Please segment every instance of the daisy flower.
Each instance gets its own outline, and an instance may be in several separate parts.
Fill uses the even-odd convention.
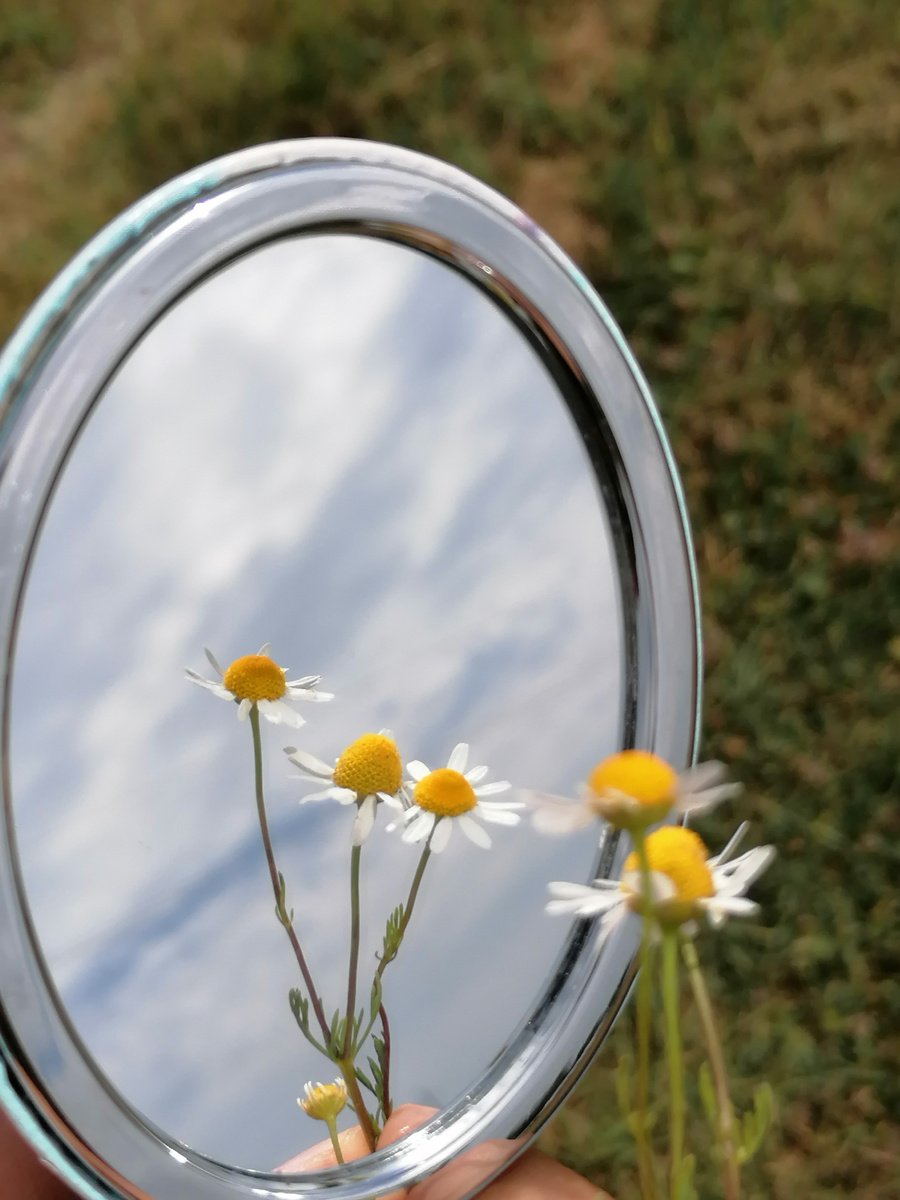
[[[367,839],[374,824],[378,801],[382,800],[393,808],[402,809],[402,802],[397,798],[402,782],[402,763],[397,747],[389,730],[383,730],[378,733],[367,733],[358,738],[346,748],[331,766],[309,753],[292,747],[285,747],[285,753],[304,775],[319,782],[327,782],[329,786],[302,798],[301,804],[331,798],[342,804],[357,804],[358,811],[353,830],[353,845],[360,845]]]
[[[321,676],[313,675],[287,681],[287,671],[275,663],[269,655],[271,647],[267,642],[257,654],[236,658],[224,672],[209,649],[204,648],[207,659],[218,676],[220,681],[205,679],[189,668],[185,668],[188,679],[222,699],[238,702],[238,718],[245,721],[254,705],[268,721],[298,728],[305,724],[305,720],[292,706],[294,701],[323,702],[333,700],[332,694],[315,690]]]
[[[728,916],[750,916],[758,911],[758,905],[743,895],[770,864],[776,852],[772,846],[757,847],[734,859],[729,858],[749,827],[744,823],[719,855],[708,857],[705,845],[696,833],[680,826],[667,826],[648,835],[645,842],[650,871],[651,890],[650,909],[660,925],[681,926],[688,934],[696,931],[695,919],[706,917],[713,926],[720,926]],[[598,948],[614,928],[630,913],[641,914],[645,905],[640,868],[636,853],[632,852],[626,859],[620,881],[602,880],[590,886],[561,882],[550,883],[549,890],[552,899],[546,906],[549,914],[601,918]]]
[[[617,828],[629,830],[643,829],[673,814],[681,815],[708,811],[724,800],[738,795],[742,789],[739,784],[725,782],[726,769],[722,763],[711,761],[678,773],[660,757],[648,751],[626,750],[606,758],[592,771],[582,789],[580,803],[565,802],[553,797],[539,796],[534,818],[535,827],[546,833],[565,833],[586,827],[596,818],[604,819]]]
[[[487,766],[478,766],[466,771],[469,749],[468,744],[460,743],[453,749],[446,767],[432,771],[421,761],[407,763],[413,802],[400,819],[405,826],[402,837],[405,842],[419,842],[430,838],[430,849],[439,854],[450,840],[454,824],[477,846],[488,849],[492,844],[490,836],[474,818],[479,818],[489,823],[512,826],[521,820],[516,811],[525,805],[514,801],[487,801],[483,798],[510,790],[511,785],[507,780],[481,784],[488,772]]]
[[[329,1121],[334,1121],[347,1104],[348,1096],[346,1083],[338,1077],[333,1083],[327,1084],[320,1083],[314,1084],[310,1082],[305,1085],[305,1098],[298,1098],[297,1103],[301,1109],[314,1119]]]

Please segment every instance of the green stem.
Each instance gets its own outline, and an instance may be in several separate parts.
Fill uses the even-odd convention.
[[[330,1032],[327,1019],[292,922],[285,909],[281,880],[276,863],[266,815],[264,795],[261,739],[258,707],[254,704],[251,708],[249,716],[253,740],[256,802],[263,844],[280,920],[288,936],[326,1045],[330,1042]]]
[[[370,1152],[375,1152],[377,1140],[377,1132],[361,1093],[352,1058],[340,1058],[337,1062],[347,1087],[349,1097],[358,1119]]]
[[[425,869],[431,855],[430,845],[431,837],[429,836],[419,860],[410,888],[398,932],[398,947],[404,936],[411,918]],[[388,964],[393,959],[383,959],[379,963],[375,976],[375,982],[380,981]]]
[[[344,1059],[352,1059],[354,1030],[360,935],[360,912],[359,889],[361,846],[353,845],[351,853],[350,888],[351,910],[350,955],[348,973],[347,1003],[343,1055]]]
[[[653,1150],[649,1130],[651,1039],[652,1029],[652,978],[654,919],[648,903],[641,905],[642,928],[637,995],[637,1051],[635,1137],[641,1188],[643,1200],[658,1200]],[[634,831],[633,841],[640,868],[642,896],[649,902],[652,895],[652,884],[644,831]]]
[[[679,986],[679,932],[677,927],[664,929],[662,952],[662,983],[665,1029],[665,1041],[669,1080],[670,1127],[670,1187],[672,1200],[677,1200],[679,1183],[682,1176],[684,1153],[685,1107],[684,1069],[680,1021]]]
[[[707,1052],[716,1089],[720,1138],[723,1154],[724,1190],[725,1200],[739,1200],[741,1187],[736,1124],[729,1088],[726,1068],[720,1040],[718,1034],[712,1004],[700,966],[695,946],[688,938],[682,938],[682,954],[706,1041]]]
[[[326,1118],[326,1123],[333,1148],[335,1153],[336,1161],[340,1166],[345,1162],[339,1140],[336,1122],[335,1118]]]

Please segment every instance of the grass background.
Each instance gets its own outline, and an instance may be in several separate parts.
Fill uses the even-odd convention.
[[[585,266],[650,376],[684,476],[702,574],[707,680],[704,755],[725,757],[746,785],[756,838],[777,843],[781,857],[757,890],[766,914],[756,926],[736,923],[704,948],[713,965],[740,1099],[763,1074],[776,1086],[780,1119],[747,1189],[754,1198],[900,1197],[900,904],[894,883],[900,872],[900,486],[900,9],[895,0],[552,0],[120,0],[5,0],[0,11],[0,333],[3,338],[49,279],[99,226],[152,186],[201,161],[251,142],[330,133],[392,141],[448,159],[512,195]],[[614,1100],[613,1065],[631,1037],[627,1019],[544,1140],[545,1146],[623,1199],[635,1196],[628,1141]],[[723,816],[701,830],[715,843],[732,821]],[[705,1175],[702,1196],[718,1194]]]

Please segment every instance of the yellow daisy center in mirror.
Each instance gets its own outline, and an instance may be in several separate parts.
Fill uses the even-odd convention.
[[[367,733],[361,736],[343,751],[336,764],[333,776],[335,785],[354,791],[359,795],[368,795],[379,792],[392,795],[399,790],[402,779],[402,763],[395,742],[384,734]]]
[[[343,1082],[337,1081],[331,1084],[306,1085],[306,1099],[298,1099],[298,1104],[311,1118],[328,1121],[334,1120],[346,1106],[348,1096],[346,1086]]]
[[[646,840],[646,850],[650,871],[665,875],[674,886],[675,896],[668,902],[691,906],[697,900],[715,895],[715,886],[711,872],[707,864],[708,851],[700,837],[692,831],[678,826],[667,826],[650,834]],[[637,853],[633,852],[627,858],[624,865],[624,873],[641,871]],[[623,890],[630,890],[623,883]]]
[[[270,658],[265,655],[258,654],[244,656],[234,661],[224,673],[223,685],[239,700],[249,700],[255,702],[263,700],[274,701],[284,696],[287,690],[284,671]]]
[[[612,793],[622,793],[643,806],[653,808],[670,804],[674,798],[677,787],[677,774],[665,761],[651,752],[636,750],[627,750],[614,755],[600,763],[589,776],[588,785],[595,794],[602,796]]]
[[[448,768],[440,768],[430,773],[417,783],[414,790],[414,798],[419,807],[441,817],[452,817],[461,815],[473,809],[478,801],[472,786],[459,771]]]

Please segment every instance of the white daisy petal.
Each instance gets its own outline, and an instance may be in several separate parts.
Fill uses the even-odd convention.
[[[735,851],[743,840],[750,827],[749,821],[744,821],[738,826],[725,846],[718,854],[713,856],[708,859],[708,866],[712,867],[723,864],[732,859]]]
[[[591,897],[594,893],[594,888],[587,885],[563,881],[555,881],[548,884],[548,892],[555,900],[569,900],[574,899],[581,900]]]
[[[402,841],[407,842],[418,842],[427,837],[433,828],[435,822],[433,814],[425,813],[420,811],[415,814],[415,819],[409,822],[402,835]]]
[[[445,819],[437,823],[437,824],[431,839],[430,848],[433,853],[438,854],[442,853],[445,849],[449,842],[452,834],[452,820]]]
[[[494,810],[501,811],[521,811],[528,806],[521,801],[503,800],[500,801],[488,799],[479,801],[479,807],[487,806]],[[476,796],[480,795],[478,789],[474,789]]]
[[[605,943],[613,932],[628,917],[628,910],[625,905],[612,908],[602,916],[595,946],[595,953],[599,953]]]
[[[514,826],[520,823],[521,819],[518,814],[502,810],[497,810],[485,805],[477,805],[476,810],[480,818],[489,823],[493,823],[499,825]]]
[[[724,801],[741,795],[744,787],[738,783],[725,783],[708,789],[679,796],[674,806],[674,811],[681,814],[692,813],[697,814],[711,810]]]
[[[338,799],[334,794],[336,790],[343,790],[341,789],[327,788],[325,789],[308,794],[301,798],[300,803],[301,805],[326,799]]]
[[[462,832],[466,835],[472,843],[481,848],[488,849],[493,844],[489,834],[474,820],[470,816],[463,814],[456,819]]]
[[[186,675],[190,681],[212,692],[216,695],[224,699],[233,700],[234,696],[220,684],[210,680],[205,679],[196,672],[189,668],[185,668]]]
[[[561,835],[585,828],[595,821],[595,815],[585,806],[571,804],[567,807],[557,806],[543,806],[534,810],[532,819],[535,827],[542,833],[554,835]]]
[[[508,781],[496,781],[488,784],[482,784],[474,788],[475,794],[480,797],[498,794],[509,790],[513,785]]]
[[[395,742],[394,734],[392,730],[387,728],[383,728],[379,730],[379,735],[390,739]]]
[[[244,721],[248,718],[251,709],[253,705],[252,701],[248,699],[245,699],[240,702],[238,709],[238,716],[239,720]]]
[[[465,772],[465,778],[473,786],[478,783],[487,775],[489,768],[483,765],[480,765]]]
[[[292,698],[309,703],[325,703],[334,700],[334,694],[322,691],[318,691],[311,689],[297,688],[289,687],[288,690]]]
[[[715,866],[713,872],[717,895],[736,896],[745,892],[750,886],[767,868],[775,857],[775,849],[771,846],[763,846],[752,849],[731,862]]]
[[[468,759],[469,747],[467,743],[458,743],[454,748],[448,760],[447,768],[464,774]]]
[[[207,647],[204,647],[204,653],[208,661],[220,678],[224,677],[224,672],[212,653]]]
[[[284,725],[293,728],[299,728],[306,724],[305,719],[283,700],[264,700],[257,702],[260,713],[269,721],[275,724]]]
[[[404,811],[405,807],[401,799],[397,796],[382,792],[378,792],[377,795],[387,806],[399,811]]]
[[[354,846],[361,846],[371,833],[375,820],[377,801],[375,795],[368,795],[360,806],[354,822],[352,842]]]
[[[430,773],[429,768],[419,760],[415,760],[407,764],[406,769],[408,773],[414,782],[419,782]]]
[[[269,657],[271,654],[271,643],[266,641],[261,647],[258,652],[258,656],[264,656]]]
[[[286,751],[290,760],[305,773],[315,778],[329,779],[333,778],[334,768],[308,752],[288,747]]]
[[[679,793],[684,793],[701,791],[714,786],[724,781],[727,775],[727,768],[721,761],[711,760],[706,762],[698,764],[679,773],[678,778]]]
[[[321,675],[312,675],[285,682],[288,689],[299,689],[303,690],[315,687],[321,680]]]

